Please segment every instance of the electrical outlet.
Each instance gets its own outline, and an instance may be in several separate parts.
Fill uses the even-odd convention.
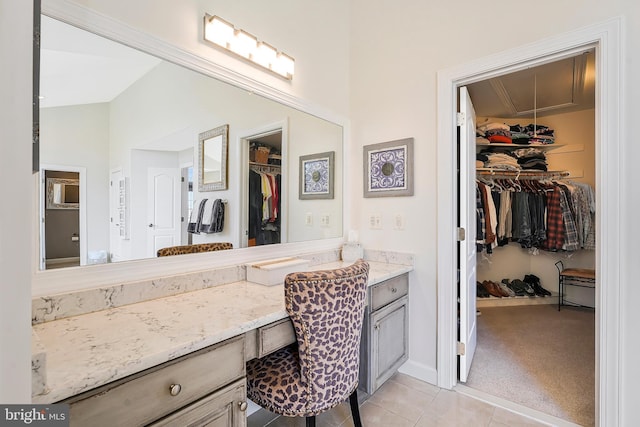
[[[330,218],[329,214],[324,214],[320,216],[320,225],[324,227],[328,227],[330,222]]]
[[[394,215],[394,229],[397,230],[403,230],[404,228],[404,218],[402,214],[397,213],[397,214]]]
[[[308,226],[312,226],[313,224],[313,215],[311,212],[307,212],[305,215],[305,225]]]
[[[372,229],[382,229],[381,215],[379,214],[373,214],[373,213],[369,215],[369,228]]]

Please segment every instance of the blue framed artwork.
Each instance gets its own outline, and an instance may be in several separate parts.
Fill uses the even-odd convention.
[[[413,196],[413,137],[404,139],[369,145],[363,147],[364,159],[364,197]]]
[[[299,199],[303,200],[308,199],[334,199],[334,166],[335,152],[327,152],[302,156],[300,158],[300,176]]]

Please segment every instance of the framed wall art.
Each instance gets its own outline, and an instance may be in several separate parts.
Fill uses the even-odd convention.
[[[327,152],[302,156],[300,158],[300,173],[299,200],[314,199],[334,199],[334,164],[335,152]]]
[[[413,196],[413,138],[407,138],[398,140],[363,146],[364,162],[364,197]]]

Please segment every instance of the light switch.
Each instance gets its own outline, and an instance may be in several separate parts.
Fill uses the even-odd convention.
[[[381,215],[377,213],[373,213],[369,215],[369,228],[372,229],[382,229]]]
[[[330,223],[330,215],[328,214],[324,214],[320,216],[320,225],[324,227],[328,227]]]
[[[397,230],[403,230],[404,228],[404,218],[402,214],[397,213],[397,214],[394,215],[394,229]]]
[[[312,226],[313,224],[313,215],[311,212],[307,212],[305,215],[305,225],[308,226]]]

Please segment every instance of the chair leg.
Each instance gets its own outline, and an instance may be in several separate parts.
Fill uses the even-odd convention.
[[[354,424],[355,427],[362,427],[362,425],[359,410],[358,400],[357,393],[357,389],[355,389],[352,393],[349,398],[352,415],[353,420]]]
[[[306,427],[315,427],[316,425],[316,420],[315,416],[308,416],[310,417],[306,417]]]

